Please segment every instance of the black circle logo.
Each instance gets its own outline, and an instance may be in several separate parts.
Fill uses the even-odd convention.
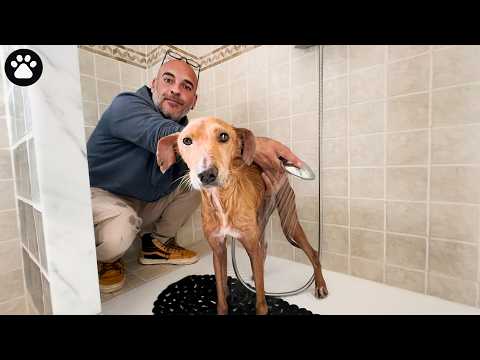
[[[28,86],[34,84],[41,76],[43,69],[43,65],[41,59],[34,51],[27,49],[18,49],[10,54],[7,58],[4,67],[7,78],[16,85],[21,86]]]

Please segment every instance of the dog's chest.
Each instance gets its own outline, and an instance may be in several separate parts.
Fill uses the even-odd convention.
[[[234,227],[226,212],[222,205],[217,192],[214,191],[210,193],[213,207],[212,209],[215,213],[218,221],[218,226],[216,230],[212,235],[223,238],[226,236],[231,236],[235,238],[241,238],[241,232]]]

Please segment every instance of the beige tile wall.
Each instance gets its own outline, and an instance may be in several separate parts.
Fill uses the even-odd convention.
[[[327,268],[414,291],[474,306],[479,306],[480,169],[480,102],[480,46],[431,46],[427,45],[361,46],[324,46],[323,158],[324,226],[323,265]]]
[[[79,58],[83,106],[84,112],[86,141],[97,124],[101,115],[111,102],[115,96],[124,91],[135,91],[145,83],[146,79],[146,69],[120,61],[79,48]],[[125,46],[140,52],[144,52],[147,46],[129,45]]]

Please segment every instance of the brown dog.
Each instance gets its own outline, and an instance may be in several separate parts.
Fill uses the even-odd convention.
[[[287,179],[271,200],[261,173],[261,167],[252,162],[255,151],[255,137],[249,129],[236,128],[221,120],[207,116],[191,122],[181,132],[160,138],[157,149],[157,160],[163,173],[176,161],[176,152],[182,157],[190,170],[188,175],[191,186],[201,191],[201,207],[202,221],[204,234],[213,252],[214,265],[217,293],[217,314],[228,314],[227,298],[228,294],[227,277],[227,251],[225,237],[229,235],[239,240],[244,247],[250,259],[256,291],[256,314],[264,314],[268,312],[264,288],[264,263],[266,255],[266,246],[264,240],[264,229],[275,206],[279,213],[283,232],[290,242],[304,251],[314,268],[315,284],[315,296],[322,298],[327,296],[328,292],[316,251],[310,245],[297,217],[294,193]]]

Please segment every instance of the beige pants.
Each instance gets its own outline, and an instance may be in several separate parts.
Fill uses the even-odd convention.
[[[176,235],[178,230],[183,226],[200,204],[201,196],[199,191],[195,190],[188,191],[179,186],[175,191],[155,202],[146,202],[126,196],[120,196],[99,188],[91,188],[91,196],[96,245],[97,260],[103,262],[112,262],[122,257],[134,241],[138,234],[151,233],[158,238],[167,239]]]

